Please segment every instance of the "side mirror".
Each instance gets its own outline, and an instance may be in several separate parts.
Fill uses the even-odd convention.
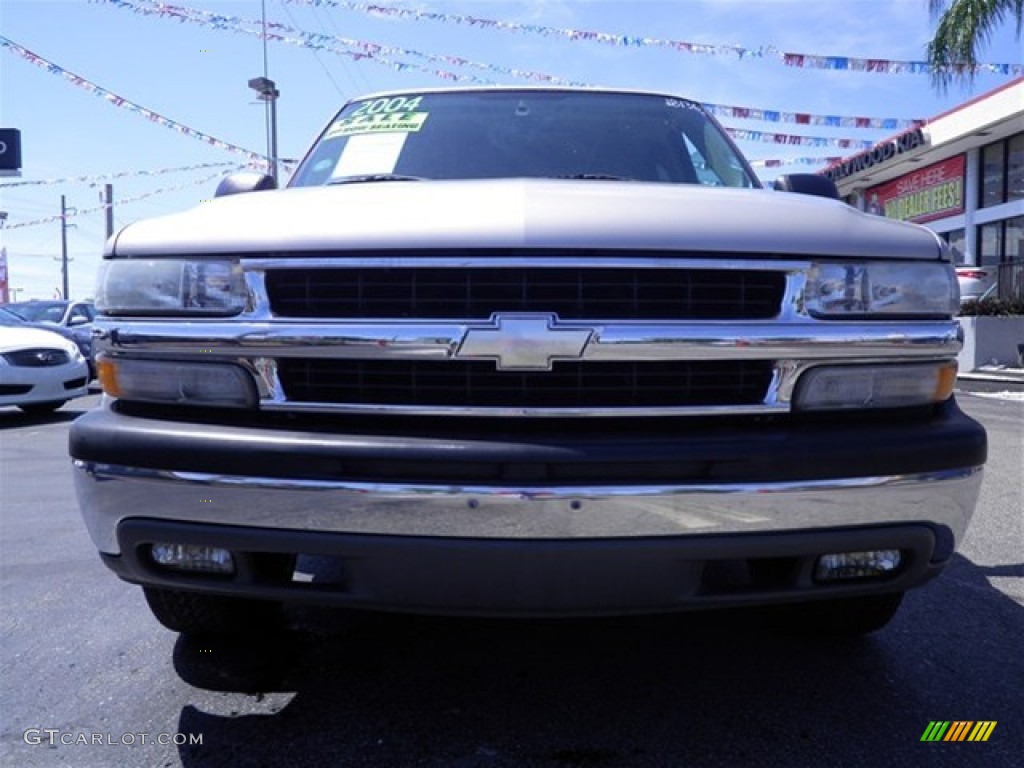
[[[840,196],[835,184],[831,179],[815,174],[792,174],[782,176],[775,180],[773,186],[774,190],[825,197],[839,200]]]
[[[251,171],[243,171],[228,175],[220,182],[215,192],[215,198],[234,194],[268,190],[276,189],[277,185],[272,176]]]

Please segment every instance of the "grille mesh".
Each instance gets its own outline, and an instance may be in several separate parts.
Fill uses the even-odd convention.
[[[9,365],[17,367],[28,367],[32,368],[53,367],[64,365],[70,362],[70,356],[64,350],[45,348],[35,348],[14,351],[2,355]]]
[[[773,318],[779,312],[785,287],[784,273],[759,270],[561,267],[474,267],[454,268],[432,267],[373,268],[367,267],[314,269],[292,268],[268,270],[266,284],[272,311],[279,317],[315,318],[430,319],[487,319],[495,312],[555,312],[561,319],[609,320],[730,319],[749,320]]]
[[[278,374],[288,400],[294,402],[420,406],[565,408],[699,406],[761,404],[773,375],[769,361],[555,362],[551,371],[498,371],[490,361],[354,360],[290,359],[279,360]]]

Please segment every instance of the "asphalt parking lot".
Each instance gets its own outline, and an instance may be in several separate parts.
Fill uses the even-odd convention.
[[[563,622],[481,621],[356,615],[316,608],[294,609],[288,635],[245,645],[179,638],[152,620],[139,589],[118,581],[100,564],[75,506],[66,450],[67,426],[95,397],[70,404],[52,417],[31,419],[13,410],[0,413],[0,766],[439,766],[798,766],[1019,765],[1024,749],[1024,510],[1024,400],[1008,391],[961,393],[961,405],[989,430],[990,456],[978,511],[959,555],[939,579],[908,595],[898,616],[887,628],[866,640],[837,642],[788,637],[769,632],[758,613],[712,613],[639,619]],[[996,722],[985,743],[923,743],[921,736],[932,720]]]

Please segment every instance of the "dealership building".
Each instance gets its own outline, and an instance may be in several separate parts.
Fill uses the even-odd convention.
[[[833,164],[822,172],[834,180],[842,197],[854,207],[888,217],[923,224],[942,236],[950,245],[961,273],[969,266],[999,282],[998,291],[1004,297],[1021,295],[1024,270],[1024,76],[933,118],[912,129],[881,142],[866,151]]]

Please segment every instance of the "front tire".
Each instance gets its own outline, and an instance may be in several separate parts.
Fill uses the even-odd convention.
[[[858,636],[881,630],[894,617],[902,601],[903,591],[885,594],[845,598],[783,606],[773,609],[771,616],[771,625],[785,633],[816,636]]]
[[[155,618],[168,629],[185,634],[204,635],[232,635],[249,634],[262,635],[283,625],[281,605],[274,602],[147,587],[143,587],[144,595]]]

